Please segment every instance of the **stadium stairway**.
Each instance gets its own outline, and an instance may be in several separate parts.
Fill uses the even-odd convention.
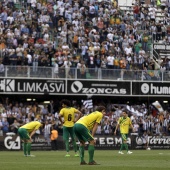
[[[160,67],[160,65],[161,61],[160,63],[161,58],[157,59],[157,57],[153,55],[152,43],[153,45],[152,39],[149,39],[148,43],[148,47],[149,51],[146,52],[146,55],[153,59],[155,63],[155,67],[158,68]],[[163,11],[162,6],[161,8],[157,8],[155,21],[158,22],[162,22],[165,15],[164,10],[168,10],[165,8]],[[132,5],[130,6],[119,6],[121,10],[125,13],[129,13],[132,18],[133,18],[133,7]],[[140,27],[140,25],[138,31],[142,33],[143,32],[146,30],[141,30]],[[162,5],[164,8],[165,1],[167,0],[162,0]],[[143,6],[145,6],[148,4],[143,4]]]

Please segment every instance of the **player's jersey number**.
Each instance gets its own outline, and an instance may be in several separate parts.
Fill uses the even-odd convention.
[[[68,114],[68,121],[71,121],[72,119],[72,115],[70,114]]]

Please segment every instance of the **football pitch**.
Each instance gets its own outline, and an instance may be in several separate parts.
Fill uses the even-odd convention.
[[[0,151],[0,169],[3,170],[60,170],[91,170],[89,169],[96,170],[170,170],[170,150],[134,150],[132,155],[123,154],[125,155],[119,155],[117,150],[95,150],[95,161],[101,165],[80,165],[79,157],[74,157],[74,152],[70,151],[71,157],[65,157],[65,151],[31,151],[37,157],[24,157],[22,151]],[[88,163],[88,153],[86,149],[85,154],[85,159]]]

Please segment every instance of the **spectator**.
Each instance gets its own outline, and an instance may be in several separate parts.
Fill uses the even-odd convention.
[[[48,113],[54,114],[54,101],[52,100],[50,100],[50,102],[47,107],[48,109]]]
[[[51,149],[55,151],[58,150],[57,137],[58,139],[58,131],[56,130],[54,125],[52,125],[51,128]]]
[[[82,59],[81,62],[77,64],[77,70],[78,78],[80,78],[85,79],[86,77],[86,73],[87,69],[84,61]]]
[[[43,132],[44,133],[44,137],[48,146],[50,145],[50,138],[51,130],[50,132],[51,125],[48,120],[46,120],[44,125]]]
[[[4,76],[5,72],[5,69],[4,64],[2,64],[1,60],[0,62],[0,76]]]
[[[65,72],[66,76],[64,77],[69,78],[71,77],[70,74],[70,68],[72,64],[69,57],[66,57],[63,65],[61,66],[65,68]]]
[[[2,129],[4,136],[8,131],[9,133],[9,124],[7,120],[7,118],[3,118],[5,119],[2,121]]]
[[[19,126],[20,128],[20,123],[15,119],[13,124],[10,125],[10,127],[11,131],[15,133],[16,135],[18,131]]]
[[[143,138],[143,144],[145,145],[145,149],[148,149],[149,148],[148,135],[146,131],[143,133],[142,140]]]
[[[57,61],[57,59],[53,65],[54,69],[54,78],[59,78],[59,66]]]

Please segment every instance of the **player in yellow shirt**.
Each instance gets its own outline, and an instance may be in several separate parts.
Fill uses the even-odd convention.
[[[33,121],[31,122],[30,122],[22,126],[18,129],[18,133],[22,141],[24,142],[23,147],[24,152],[24,156],[30,156],[34,157],[35,156],[30,154],[31,148],[32,137],[35,133],[42,125],[39,121]]]
[[[64,100],[61,101],[62,107],[63,107],[60,111],[59,115],[59,119],[63,126],[63,138],[65,142],[66,148],[66,152],[68,153],[64,156],[69,157],[70,157],[69,150],[69,135],[71,138],[73,143],[73,147],[75,152],[75,156],[80,156],[77,153],[77,147],[76,143],[75,136],[73,129],[74,124],[82,115],[82,113],[80,111],[73,107],[71,107],[71,104],[69,100],[64,99]],[[76,118],[75,114],[79,114],[78,115]],[[62,118],[63,116],[64,120]]]
[[[133,131],[133,128],[131,120],[128,116],[129,115],[125,112],[122,112],[122,117],[119,118],[118,121],[114,134],[116,135],[116,134],[118,127],[120,127],[120,131],[122,139],[122,143],[119,151],[120,154],[124,154],[122,151],[124,147],[125,147],[125,148],[127,152],[127,154],[132,154],[132,152],[128,150],[127,137],[128,137],[129,129],[130,128],[132,128]]]
[[[79,146],[80,156],[80,165],[85,165],[87,164],[84,159],[85,142],[89,142],[88,150],[89,156],[89,165],[100,165],[96,163],[93,158],[94,156],[94,149],[95,141],[94,136],[97,130],[98,126],[100,123],[103,117],[104,114],[105,116],[105,112],[106,108],[103,106],[98,106],[98,107],[96,110],[96,111],[84,116],[77,121],[74,126],[74,131],[77,137],[80,142],[80,148]]]

